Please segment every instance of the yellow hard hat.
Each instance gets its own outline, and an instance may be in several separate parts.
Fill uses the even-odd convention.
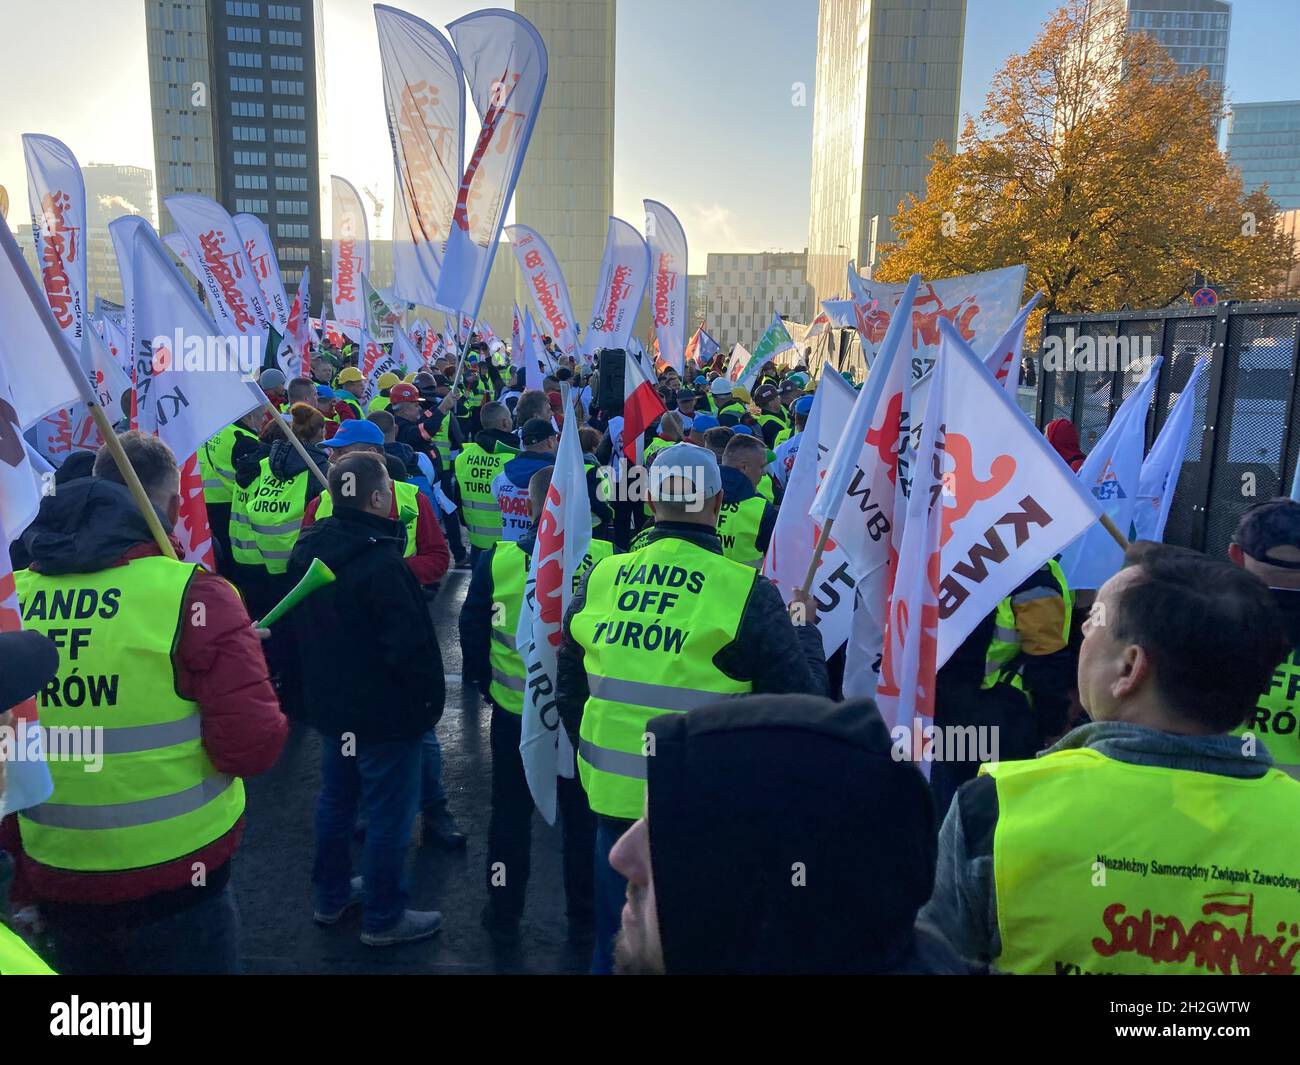
[[[337,382],[340,385],[356,382],[363,382],[364,378],[359,369],[354,366],[349,366],[342,369],[338,375]]]
[[[379,390],[387,389],[400,382],[400,377],[394,372],[388,371],[378,377],[377,386]]]
[[[734,386],[732,390],[733,399],[746,404],[751,402],[751,396],[749,390],[741,386]]]

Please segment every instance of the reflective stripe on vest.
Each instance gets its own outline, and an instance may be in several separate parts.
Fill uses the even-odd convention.
[[[1020,654],[1021,642],[1016,626],[1015,605],[1039,598],[1060,595],[1064,604],[1063,638],[1068,646],[1072,621],[1073,595],[1068,586],[1062,569],[1054,559],[1046,563],[1058,588],[1035,587],[1000,600],[995,612],[995,630],[986,654],[985,674],[981,685],[981,689],[991,689],[999,680],[1023,691],[1022,668],[1011,669]]]
[[[757,567],[762,564],[762,555],[757,544],[760,527],[767,503],[761,496],[754,496],[737,504],[722,503],[718,518],[717,533],[722,544],[724,556],[747,565]]]
[[[247,566],[264,566],[263,561],[259,553],[257,544],[253,535],[247,508],[250,495],[257,488],[257,480],[245,488],[235,484],[232,495],[229,535],[232,560],[239,564]]]
[[[514,452],[487,452],[476,442],[466,446],[454,462],[454,476],[460,488],[464,518],[472,545],[481,549],[500,541],[502,521],[500,511],[492,491],[492,482]]]
[[[489,692],[492,699],[503,709],[515,714],[522,714],[526,675],[525,665],[515,646],[530,558],[516,543],[503,541],[494,546],[491,562],[492,602],[501,606],[499,610],[494,609],[489,654],[491,673]]]
[[[50,800],[18,814],[25,852],[42,865],[78,871],[120,871],[155,865],[187,855],[227,833],[245,808],[242,781],[216,771],[203,749],[198,704],[178,696],[172,655],[180,634],[186,590],[198,567],[160,557],[146,557],[96,573],[45,576],[24,570],[15,577],[25,627],[57,636],[74,624],[80,639],[68,646],[55,681],[38,695],[41,726],[59,730],[89,724],[102,728],[99,771],[88,772],[83,760],[50,759],[47,763],[54,786]]]
[[[259,479],[249,494],[245,507],[253,540],[261,560],[270,574],[281,574],[287,571],[289,558],[300,531],[307,504],[308,479],[312,474],[305,469],[289,479],[281,479],[271,471],[269,457],[262,459]]]
[[[0,922],[0,975],[57,975],[16,933]]]
[[[416,553],[419,510],[418,505],[419,488],[406,482],[393,481],[398,517],[404,527],[406,535],[406,543],[402,557],[411,557]],[[322,520],[332,515],[332,496],[328,491],[321,493],[315,514],[315,520]]]
[[[1259,698],[1252,719],[1233,734],[1240,735],[1249,732],[1259,740],[1273,758],[1277,765],[1295,776],[1300,772],[1300,726],[1296,723],[1300,712],[1300,650],[1294,649],[1273,671],[1268,689]]]
[[[205,503],[231,503],[236,486],[233,464],[233,446],[242,437],[255,438],[254,434],[234,424],[227,426],[204,443],[198,453],[203,481]]]
[[[728,677],[713,664],[715,654],[734,640],[757,572],[679,537],[665,536],[632,553],[602,557],[587,576],[585,603],[569,624],[572,637],[583,649],[590,692],[580,726],[579,772],[593,812],[631,820],[640,817],[644,802],[643,738],[648,721],[661,713],[686,710],[727,696],[752,692],[752,683]]]
[[[998,970],[1016,973],[1099,974],[1294,974],[1300,903],[1300,784],[1274,768],[1255,779],[1124,763],[1087,748],[1055,752],[1033,760],[982,766],[996,781],[998,815],[993,840],[994,873],[1001,955],[992,962]]]

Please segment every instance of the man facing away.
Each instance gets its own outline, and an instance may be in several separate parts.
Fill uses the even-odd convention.
[[[163,556],[106,446],[95,457],[94,476],[68,482],[47,499],[23,539],[33,561],[15,579],[25,628],[48,635],[61,648],[58,674],[38,696],[41,725],[53,728],[82,727],[90,714],[101,732],[102,765],[92,772],[84,761],[50,760],[54,791],[46,802],[18,813],[16,835],[0,830],[0,849],[20,853],[16,900],[37,902],[55,946],[57,970],[66,974],[234,973],[238,968],[238,914],[229,879],[244,826],[243,778],[271,768],[288,734],[256,635],[239,595],[226,580],[193,565]],[[174,528],[180,509],[180,475],[174,456],[159,438],[131,431],[120,441],[165,529]]]
[[[444,674],[437,640],[420,586],[403,559],[405,536],[401,521],[392,518],[394,488],[381,455],[359,451],[331,463],[329,475],[333,512],[304,530],[293,551],[290,572],[300,579],[315,558],[323,561],[337,579],[314,594],[309,606],[291,613],[300,648],[309,649],[320,632],[332,633],[363,650],[364,668],[336,670],[304,667],[306,696],[322,738],[322,786],[316,810],[315,921],[322,926],[336,925],[353,906],[362,906],[362,943],[381,947],[428,938],[441,930],[441,913],[407,909],[406,855],[421,799],[422,738],[433,729],[444,708]],[[363,876],[352,880],[350,851],[359,809],[366,817]]]

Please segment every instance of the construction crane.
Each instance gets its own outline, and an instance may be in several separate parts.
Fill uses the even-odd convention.
[[[376,222],[382,214],[384,206],[384,202],[377,197],[368,187],[363,187],[363,190],[370,199],[374,205]]]

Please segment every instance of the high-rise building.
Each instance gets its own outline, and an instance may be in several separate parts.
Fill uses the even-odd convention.
[[[551,246],[565,276],[575,314],[585,328],[594,297],[613,197],[615,43],[616,0],[515,0],[514,9],[537,27],[548,49],[548,82],[514,197],[515,219],[536,229]],[[520,290],[519,303],[522,308],[528,297]]]
[[[1227,151],[1231,163],[1239,168],[1246,191],[1251,191],[1267,183],[1269,196],[1284,210],[1300,208],[1300,100],[1233,104],[1227,131]]]
[[[724,254],[710,253],[707,258],[703,323],[712,336],[727,348],[738,342],[752,348],[770,324],[774,314],[797,321],[808,321],[813,302],[813,291],[805,276],[808,254],[807,250],[799,252]]]
[[[311,268],[311,301],[317,306],[322,294],[321,222],[318,41],[321,19],[316,0],[270,3],[259,0],[146,0],[156,157],[160,199],[179,191],[195,191],[214,197],[230,212],[258,215],[268,226],[286,288],[295,287],[305,266]],[[172,228],[164,207],[159,209],[164,228]]]
[[[821,0],[819,11],[807,276],[818,300],[844,295],[846,261],[853,258],[861,268],[871,267],[876,246],[893,238],[892,219],[907,194],[924,195],[929,153],[939,139],[951,146],[956,142],[966,6],[965,0]]]
[[[91,163],[81,168],[85,187],[87,220],[86,246],[89,297],[99,296],[120,303],[123,297],[116,256],[108,230],[108,223],[118,217],[129,214],[140,215],[151,223],[155,222],[153,198],[153,175],[149,170],[141,167]]]
[[[1151,37],[1166,50],[1181,76],[1205,69],[1211,88],[1222,93],[1224,82],[1231,17],[1231,3],[1226,0],[1090,0],[1086,11],[1087,29],[1076,52],[1104,54],[1118,40],[1117,31],[1122,28],[1128,34],[1143,33]]]

